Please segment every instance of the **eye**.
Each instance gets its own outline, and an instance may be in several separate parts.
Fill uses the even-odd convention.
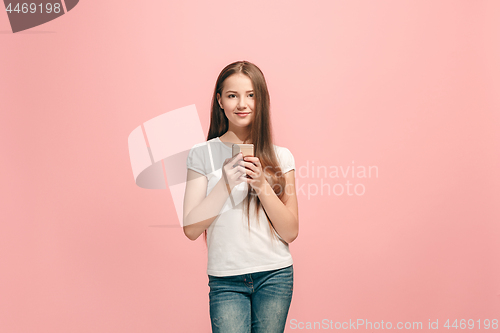
[[[254,97],[254,93],[252,93],[248,95],[251,97]]]
[[[231,98],[231,96],[236,96],[233,94],[228,95],[229,98]]]

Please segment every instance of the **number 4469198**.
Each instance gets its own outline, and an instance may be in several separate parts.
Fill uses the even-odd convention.
[[[498,329],[498,319],[494,319],[490,321],[489,319],[485,319],[481,322],[479,318],[476,322],[472,319],[467,320],[463,319],[462,318],[459,322],[456,318],[452,324],[451,326],[450,324],[450,320],[449,318],[443,326],[449,329],[452,328],[459,329],[457,328],[464,329],[473,329],[476,323],[476,329],[481,329],[481,323],[483,327],[483,329]]]
[[[37,12],[41,13],[45,12],[46,13],[61,13],[61,3],[56,3],[52,4],[47,2],[44,9],[43,4],[38,5],[34,3],[27,4],[29,3],[22,3],[24,4],[17,3],[13,9],[12,7],[12,3],[9,3],[7,7],[6,6],[6,11],[10,13],[14,12],[21,13],[37,13]]]

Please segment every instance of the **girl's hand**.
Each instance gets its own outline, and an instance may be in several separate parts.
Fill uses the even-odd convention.
[[[248,178],[244,175],[241,176],[242,181],[244,181],[251,185],[254,190],[258,193],[263,189],[266,184],[267,180],[263,171],[262,166],[258,157],[246,156],[240,163],[242,166],[246,167],[245,172],[251,178]]]
[[[222,170],[223,178],[226,184],[230,189],[231,192],[235,186],[243,182],[240,178],[245,175],[244,167],[238,164],[242,161],[242,153],[240,153],[233,158],[229,158],[225,160]]]

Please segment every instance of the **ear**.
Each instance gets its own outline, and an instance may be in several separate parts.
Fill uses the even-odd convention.
[[[219,104],[220,107],[221,105],[221,98],[219,93],[218,92],[216,97]]]

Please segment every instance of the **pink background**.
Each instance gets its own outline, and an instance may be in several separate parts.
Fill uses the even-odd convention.
[[[299,195],[300,233],[290,247],[294,258],[295,286],[286,331],[291,332],[290,321],[311,322],[326,319],[340,322],[363,319],[373,322],[423,322],[425,332],[429,321],[439,320],[440,332],[446,319],[500,319],[500,113],[500,1],[447,0],[443,1],[218,1],[132,2],[83,0],[69,14],[25,32],[11,34],[6,12],[0,12],[0,146],[2,185],[0,205],[0,332],[210,332],[205,245],[201,237],[193,243],[185,237],[178,223],[169,190],[143,190],[134,183],[126,140],[132,130],[152,117],[195,103],[206,135],[208,130],[210,98],[217,75],[226,64],[243,59],[256,63],[265,74],[270,91],[276,144],[290,148],[298,167],[307,165],[342,166],[378,166],[379,177],[348,180],[365,185],[365,195]],[[299,184],[319,184],[320,178],[299,178]],[[347,179],[324,179],[332,185]]]

